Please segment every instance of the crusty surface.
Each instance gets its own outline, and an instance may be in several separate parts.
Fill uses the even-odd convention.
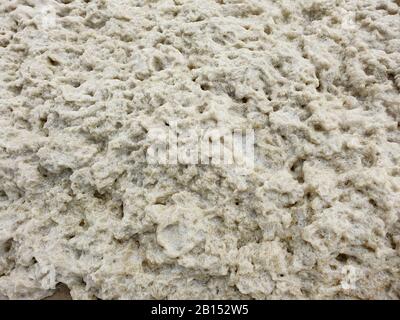
[[[349,299],[398,299],[400,295],[400,227],[398,219],[400,212],[400,1],[383,0],[281,0],[0,0],[0,293],[10,298],[40,299],[52,295],[57,285],[67,286],[73,299]],[[243,173],[234,165],[150,165],[145,154],[154,139],[147,134],[153,126],[163,126],[175,120],[180,131],[189,128],[251,128],[255,130],[255,167]]]

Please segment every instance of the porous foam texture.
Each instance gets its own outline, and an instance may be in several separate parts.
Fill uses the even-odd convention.
[[[400,35],[399,0],[281,0],[0,0],[0,293],[10,298],[42,299],[53,294],[57,286],[67,286],[73,299],[317,299],[398,299],[400,295],[400,226],[399,222],[400,204]],[[178,130],[216,128],[250,128],[255,130],[255,167],[243,173],[236,165],[156,165],[146,162],[146,151],[156,138],[148,136],[153,126],[164,127],[175,120]]]

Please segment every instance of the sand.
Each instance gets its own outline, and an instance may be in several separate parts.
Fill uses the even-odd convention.
[[[400,130],[400,1],[308,0],[297,1],[249,0],[86,0],[0,0],[0,294],[10,299],[41,299],[51,296],[60,286],[76,299],[400,299]],[[246,163],[217,163],[215,153],[206,153],[211,163],[149,163],[148,152],[154,146],[163,147],[163,133],[179,133],[187,147],[198,144],[195,133],[216,129],[208,140],[227,142],[222,133],[248,129],[254,133],[254,154],[239,153]],[[227,155],[234,149],[224,146]]]

